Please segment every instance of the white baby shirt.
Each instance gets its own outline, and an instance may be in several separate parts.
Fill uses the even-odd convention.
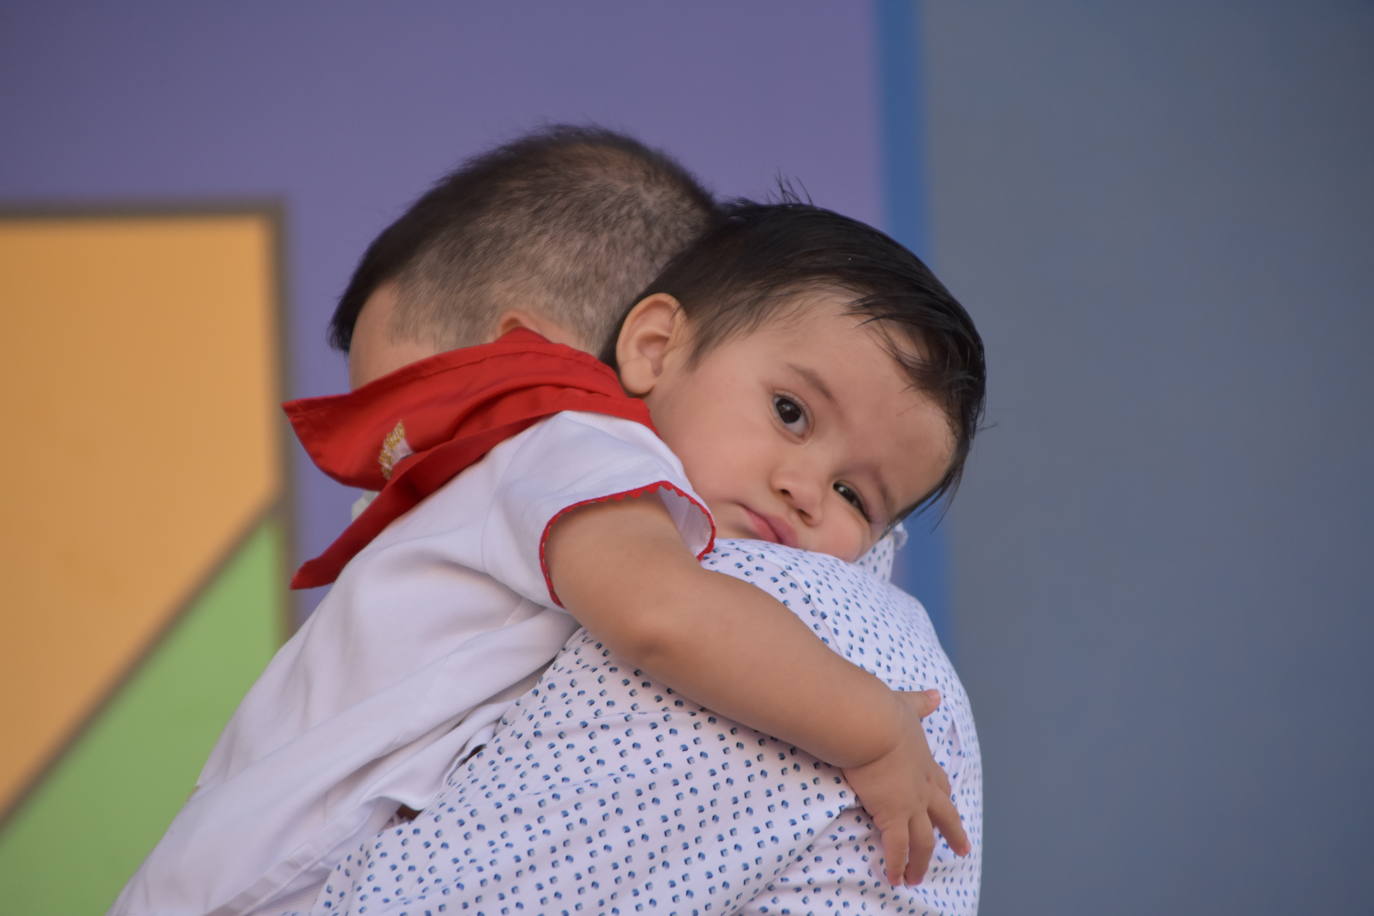
[[[196,791],[115,903],[111,914],[249,913],[306,908],[338,859],[388,822],[400,804],[421,811],[443,786],[446,775],[468,750],[484,742],[509,704],[526,691],[579,625],[566,612],[553,607],[540,556],[546,528],[569,507],[652,490],[664,501],[690,549],[699,556],[709,550],[714,528],[704,504],[691,490],[679,461],[643,424],[596,414],[565,412],[543,420],[497,447],[393,523],[350,562],[314,613],[276,655],[233,715],[200,776]]]

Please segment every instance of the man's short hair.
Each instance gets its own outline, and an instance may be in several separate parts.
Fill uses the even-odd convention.
[[[395,338],[430,344],[440,350],[482,342],[503,310],[520,308],[552,318],[596,347],[613,334],[617,319],[638,292],[669,259],[709,226],[716,207],[709,193],[676,160],[625,135],[598,127],[553,125],[475,157],[439,181],[376,238],[364,254],[336,308],[330,327],[330,344],[347,352],[358,316],[371,295],[384,284],[394,283],[398,300],[387,331]]]
[[[781,203],[762,204],[740,199],[725,205],[718,225],[673,259],[639,297],[665,292],[679,300],[692,332],[691,362],[726,340],[759,328],[769,321],[785,321],[801,295],[812,292],[838,293],[847,299],[846,311],[878,329],[915,388],[931,396],[946,414],[956,445],[951,467],[935,489],[909,509],[925,508],[956,489],[984,408],[986,376],[983,342],[968,313],[918,257],[879,230],[831,211],[791,199]],[[614,355],[609,348],[601,356],[607,360]]]

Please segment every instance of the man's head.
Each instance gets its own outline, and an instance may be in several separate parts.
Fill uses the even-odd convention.
[[[664,264],[710,225],[715,211],[711,196],[675,160],[622,134],[598,128],[560,125],[537,131],[473,159],[437,183],[369,245],[338,305],[330,325],[330,343],[350,354],[350,374],[355,387],[408,362],[449,349],[486,342],[515,325],[528,326],[562,342],[596,351],[612,336],[619,316]]]
[[[853,559],[902,516],[955,488],[983,408],[985,373],[982,342],[968,315],[919,259],[882,233],[833,212],[797,203],[768,205],[740,202],[727,208],[723,223],[671,262],[627,316],[613,354],[627,389],[645,398],[662,437],[684,462],[688,477],[712,508],[723,534],[768,539]]]

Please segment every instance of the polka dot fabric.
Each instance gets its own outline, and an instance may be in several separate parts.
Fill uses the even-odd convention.
[[[742,578],[778,597],[827,644],[898,689],[939,688],[945,701],[924,724],[934,756],[947,772],[975,852],[961,860],[941,840],[922,886],[894,889],[884,881],[878,836],[839,771],[780,741],[715,715],[620,662],[586,630],[576,633],[536,686],[509,709],[490,745],[450,774],[444,792],[413,821],[384,831],[346,857],[335,870],[311,912],[373,914],[632,914],[975,913],[981,858],[981,765],[968,700],[921,607],[873,573],[885,573],[891,555],[866,557],[867,570],[835,559],[754,541],[726,541],[706,560],[707,567]]]

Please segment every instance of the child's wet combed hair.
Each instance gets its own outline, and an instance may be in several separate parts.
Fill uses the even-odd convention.
[[[983,342],[968,313],[920,259],[881,231],[834,212],[792,199],[777,204],[738,200],[724,206],[721,222],[673,260],[642,294],[666,293],[678,299],[691,327],[694,359],[729,338],[758,328],[769,320],[785,320],[787,307],[798,305],[798,294],[813,292],[837,293],[848,298],[847,312],[874,325],[890,341],[889,351],[906,372],[915,388],[931,396],[944,410],[957,443],[950,468],[938,486],[910,510],[927,507],[956,489],[984,408],[986,376]]]
[[[620,312],[665,263],[711,224],[715,202],[688,171],[667,155],[622,134],[598,127],[554,125],[527,135],[469,161],[438,182],[374,240],[365,253],[338,304],[330,326],[330,344],[347,352],[361,308],[380,286],[393,282],[398,296],[389,331],[394,338],[420,341],[444,349],[481,342],[503,310],[519,307],[552,317],[585,340],[598,344],[613,335]]]

